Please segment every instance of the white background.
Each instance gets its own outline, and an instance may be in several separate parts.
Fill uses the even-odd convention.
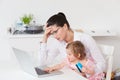
[[[22,15],[31,13],[34,14],[34,18],[36,19],[37,23],[44,24],[45,24],[47,20],[50,16],[59,12],[63,12],[65,13],[72,28],[89,27],[96,27],[104,29],[105,28],[109,28],[113,30],[117,33],[117,36],[115,37],[95,37],[96,41],[100,43],[108,44],[113,45],[115,46],[114,61],[114,69],[120,68],[120,62],[119,64],[120,58],[119,59],[120,53],[120,46],[119,48],[120,42],[120,31],[119,33],[120,27],[120,0],[0,0],[0,61],[4,61],[9,60],[11,59],[8,40],[7,31],[8,27],[12,27],[14,24]]]

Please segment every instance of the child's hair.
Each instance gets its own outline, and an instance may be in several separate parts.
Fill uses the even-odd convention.
[[[84,59],[86,57],[85,48],[84,45],[80,41],[73,41],[74,42],[68,43],[68,45],[66,46],[66,49],[70,49],[74,55],[75,57],[79,58],[80,60]],[[80,55],[80,56],[79,55]],[[78,57],[79,56],[79,57]]]

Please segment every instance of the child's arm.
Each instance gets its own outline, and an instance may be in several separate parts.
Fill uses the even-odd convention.
[[[82,71],[83,72],[87,74],[91,75],[95,74],[95,63],[91,62],[93,61],[89,61],[88,60],[87,65],[83,66]]]
[[[61,63],[56,65],[52,67],[47,67],[49,68],[43,69],[47,72],[50,72],[58,70],[63,68],[66,64],[66,62],[64,61],[62,62]]]
[[[95,74],[95,71],[93,67],[88,67],[90,68],[86,67],[83,67],[82,70],[82,72],[87,74],[91,75]]]

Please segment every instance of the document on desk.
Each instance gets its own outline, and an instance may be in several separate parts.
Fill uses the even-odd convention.
[[[40,80],[89,80],[85,78],[74,71],[70,69],[66,68],[65,68],[61,70],[63,73],[64,74],[57,75],[46,77],[40,78]]]

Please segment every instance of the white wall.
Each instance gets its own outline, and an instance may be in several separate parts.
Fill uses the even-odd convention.
[[[16,20],[18,20],[20,16],[31,13],[34,14],[35,18],[39,24],[45,24],[46,20],[52,15],[60,11],[64,12],[66,15],[68,19],[68,20],[73,28],[75,27],[79,28],[80,27],[93,27],[110,28],[114,30],[118,33],[117,37],[104,37],[107,39],[101,38],[103,37],[98,38],[94,38],[100,43],[115,45],[116,49],[115,51],[114,68],[115,69],[119,67],[120,67],[119,60],[119,56],[120,56],[119,52],[120,52],[119,48],[120,32],[119,33],[120,27],[119,29],[120,23],[120,4],[120,0],[0,0],[0,39],[0,48],[2,48],[0,51],[1,57],[2,55],[2,60],[9,58],[8,54],[9,50],[6,51],[4,50],[9,48],[9,45],[6,43],[8,42],[7,37],[8,39],[6,32],[7,34],[7,28],[13,26]],[[8,56],[7,58],[5,57]]]

